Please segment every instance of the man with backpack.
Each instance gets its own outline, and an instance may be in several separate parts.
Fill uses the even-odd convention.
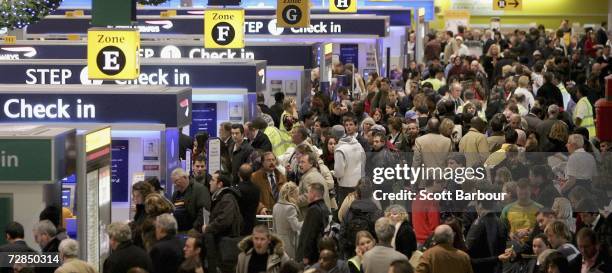
[[[370,180],[366,178],[362,178],[359,182],[356,188],[356,199],[351,204],[343,220],[340,245],[346,258],[347,257],[351,257],[355,255],[355,247],[356,234],[360,231],[367,231],[371,234],[375,234],[374,224],[377,219],[383,216],[383,213],[379,206],[372,199],[372,186]]]
[[[298,241],[298,246],[296,254],[296,261],[303,261],[304,265],[311,265],[316,263],[319,259],[318,243],[322,236],[329,221],[330,212],[323,199],[325,191],[324,185],[321,183],[313,183],[308,186],[308,200],[309,204],[307,208],[303,225]]]

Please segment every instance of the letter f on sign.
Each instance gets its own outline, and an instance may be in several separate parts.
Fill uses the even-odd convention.
[[[104,65],[103,70],[119,70],[120,68],[117,58],[119,57],[119,52],[115,51],[105,51],[101,53],[105,54],[104,55]]]
[[[230,27],[228,26],[219,26],[217,27],[218,31],[218,34],[217,41],[225,42],[226,41],[226,37],[229,35],[229,31]]]

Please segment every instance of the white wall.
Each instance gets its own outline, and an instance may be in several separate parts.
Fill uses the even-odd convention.
[[[36,185],[0,184],[0,194],[7,194],[12,195],[13,207],[13,221],[21,223],[24,227],[25,235],[25,239],[28,245],[39,252],[40,248],[34,239],[32,232],[34,226],[38,221],[40,212],[46,207],[44,200],[43,202],[44,185],[40,184]]]
[[[119,221],[126,221],[130,220],[131,185],[136,181],[132,181],[132,176],[134,173],[143,171],[143,157],[142,142],[143,138],[160,138],[160,132],[156,131],[140,131],[136,132],[132,131],[131,132],[121,131],[112,131],[112,136],[114,140],[129,140],[128,171],[128,202],[113,202],[111,208],[112,222]],[[130,135],[137,135],[137,137],[126,137]]]

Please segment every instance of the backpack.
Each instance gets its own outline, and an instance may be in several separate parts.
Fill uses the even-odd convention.
[[[371,218],[368,212],[357,209],[350,207],[349,212],[351,217],[343,224],[342,235],[343,250],[350,253],[354,252],[356,235],[360,231],[368,231],[373,235],[375,234],[374,227],[374,223]]]

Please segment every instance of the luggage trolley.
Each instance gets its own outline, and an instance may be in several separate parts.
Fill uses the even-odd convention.
[[[268,229],[272,232],[274,228],[273,227],[273,216],[271,215],[256,215],[256,219],[258,224],[263,224],[267,225]]]

